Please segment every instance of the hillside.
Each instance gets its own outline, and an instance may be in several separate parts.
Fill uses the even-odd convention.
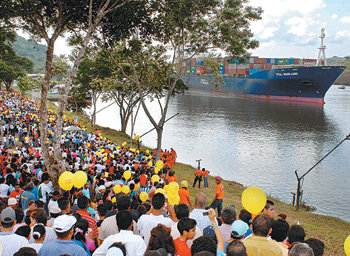
[[[350,86],[350,57],[347,57],[343,58],[338,62],[337,62],[333,65],[339,65],[346,66],[348,67],[342,75],[338,78],[334,84],[341,85],[346,85]]]
[[[22,37],[17,35],[16,40],[13,44],[13,48],[18,55],[21,56],[25,57],[31,60],[34,64],[34,73],[44,73],[45,67],[46,56],[47,46],[35,43],[36,42],[29,41]]]

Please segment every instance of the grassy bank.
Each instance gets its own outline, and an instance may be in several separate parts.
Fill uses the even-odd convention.
[[[326,251],[325,255],[344,255],[343,245],[346,238],[350,233],[350,224],[337,218],[315,214],[304,210],[296,211],[292,206],[274,198],[269,198],[275,202],[276,210],[276,214],[283,213],[287,214],[287,221],[291,224],[295,224],[299,222],[305,229],[307,234],[307,238],[317,238],[323,241],[326,246]],[[209,204],[212,200],[215,193],[215,182],[213,177],[209,177],[209,188],[202,188],[200,189],[191,187],[193,181],[195,169],[189,165],[187,165],[177,162],[174,169],[178,178],[178,181],[187,180],[190,185],[189,189],[191,197],[192,204],[194,204],[194,198],[196,193],[200,191],[207,193]],[[89,123],[88,118],[81,115],[75,115],[72,113],[67,112],[66,117],[72,121],[73,116],[79,116],[79,122],[83,125],[87,127],[90,132],[92,132],[97,129],[102,131],[102,135],[110,139],[114,142],[120,144],[125,141],[130,143],[130,136],[112,129],[103,127],[96,125],[93,128]],[[225,205],[235,204],[238,212],[242,209],[240,197],[245,187],[238,183],[231,181],[223,181],[225,188],[224,206]],[[55,110],[55,106],[51,104],[50,107]],[[236,174],[232,171],[232,178]],[[176,152],[180,155],[181,155],[181,152]],[[146,149],[146,147],[142,147],[142,149]],[[255,184],[259,184],[258,180]]]

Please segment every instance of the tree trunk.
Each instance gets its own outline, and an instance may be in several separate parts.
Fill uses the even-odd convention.
[[[48,151],[47,140],[47,114],[48,110],[47,103],[47,98],[48,88],[51,80],[52,72],[52,64],[55,40],[50,39],[48,43],[48,47],[46,55],[45,75],[41,90],[40,109],[40,137],[42,152],[42,154],[46,168],[51,179],[55,179],[55,172],[52,168],[52,161]],[[54,187],[56,185],[53,183]]]
[[[95,93],[94,92],[92,97],[93,103],[93,111],[91,119],[91,122],[93,126],[96,124],[96,115],[97,101],[97,97]]]
[[[7,92],[10,92],[11,90],[11,83],[9,82],[5,82],[5,84]]]
[[[156,150],[157,154],[156,157],[156,161],[160,160],[160,156],[161,152],[162,141],[163,127],[159,128],[156,128],[157,136],[157,146]]]

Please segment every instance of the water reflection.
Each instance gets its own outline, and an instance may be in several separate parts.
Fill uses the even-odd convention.
[[[178,112],[180,115],[168,122],[165,126],[163,144],[165,148],[173,147],[178,151],[179,161],[194,165],[196,159],[202,159],[202,165],[210,169],[213,175],[219,174],[225,178],[237,181],[245,185],[253,185],[261,187],[268,193],[290,203],[291,193],[296,191],[296,181],[294,170],[299,170],[301,174],[308,169],[349,133],[350,89],[345,92],[339,92],[333,87],[326,97],[327,105],[307,105],[298,103],[278,102],[268,102],[259,100],[243,98],[233,98],[215,94],[195,91],[190,91],[183,95],[176,96],[169,105],[168,117]],[[348,174],[350,163],[350,142],[346,142],[305,178],[304,197],[310,204],[315,205],[320,213],[334,215],[350,221],[347,214],[350,203],[349,192],[350,175]],[[136,125],[136,133],[141,134],[152,128],[145,114],[141,113]],[[111,109],[99,115],[97,123],[107,125],[112,114]],[[154,147],[156,143],[156,133],[150,133],[143,138],[143,143]],[[116,125],[111,128],[119,129],[119,123]]]

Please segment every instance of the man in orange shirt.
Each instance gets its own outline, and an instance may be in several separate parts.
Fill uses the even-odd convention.
[[[183,203],[191,207],[192,207],[189,196],[190,196],[190,194],[187,188],[188,188],[188,182],[184,180],[184,181],[181,182],[181,188],[178,193],[180,198],[180,203]]]
[[[218,209],[218,217],[220,217],[223,203],[224,191],[224,187],[222,183],[221,185],[222,179],[220,176],[217,176],[215,179],[217,184],[215,196],[212,203],[211,202],[210,208],[212,208],[215,210],[217,207]]]
[[[211,171],[209,171],[204,168],[202,168],[202,175],[204,179],[204,187],[208,187],[208,176],[210,172]]]
[[[202,180],[202,171],[198,168],[195,172],[195,177],[193,185],[194,188],[197,181],[198,181],[199,185],[198,188],[200,188],[200,184]]]
[[[19,198],[23,191],[20,187],[20,185],[21,184],[17,183],[15,185],[15,190],[14,190],[10,193],[9,198],[14,198],[18,201],[16,202],[19,203]]]

